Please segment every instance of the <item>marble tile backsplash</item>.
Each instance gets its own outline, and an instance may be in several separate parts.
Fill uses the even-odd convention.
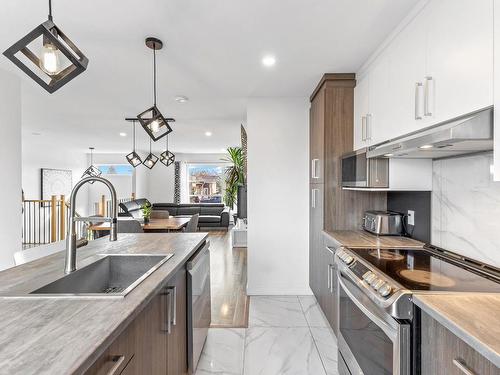
[[[493,163],[493,155],[489,153],[474,156],[441,160],[433,162],[432,222],[431,237],[432,244],[498,267],[500,266],[500,182],[494,182],[490,167]]]

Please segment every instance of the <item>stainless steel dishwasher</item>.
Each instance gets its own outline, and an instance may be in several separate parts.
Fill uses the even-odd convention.
[[[194,375],[208,333],[208,329],[211,323],[211,303],[210,280],[210,254],[209,247],[210,243],[207,241],[203,246],[187,264],[188,278],[187,277],[188,297],[187,303],[188,311],[188,357],[189,373]]]

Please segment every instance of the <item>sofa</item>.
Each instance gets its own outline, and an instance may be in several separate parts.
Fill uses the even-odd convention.
[[[208,203],[174,204],[176,203],[157,203],[153,204],[153,211],[159,210],[158,211],[164,210],[168,211],[170,215],[179,217],[186,216],[190,216],[195,214],[199,214],[198,228],[223,228],[227,230],[229,226],[229,209],[224,206],[224,204]]]
[[[123,202],[119,204],[120,209],[124,212],[119,213],[119,216],[134,217],[132,218],[138,219],[142,219],[143,215],[141,207],[146,203],[150,203],[147,199],[143,198],[139,199],[133,200],[127,202]]]

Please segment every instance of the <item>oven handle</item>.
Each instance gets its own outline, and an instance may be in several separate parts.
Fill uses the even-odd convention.
[[[398,336],[398,332],[397,328],[393,327],[380,317],[365,307],[354,295],[349,289],[344,282],[343,279],[348,280],[341,272],[338,272],[338,278],[339,284],[350,299],[362,312],[384,332],[391,340],[391,341],[396,342]]]

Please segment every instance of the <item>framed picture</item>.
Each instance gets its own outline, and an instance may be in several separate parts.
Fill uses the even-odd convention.
[[[42,168],[41,171],[41,200],[50,200],[52,195],[58,195],[56,196],[64,195],[68,199],[70,195],[72,190],[72,170],[50,169],[46,169]]]

